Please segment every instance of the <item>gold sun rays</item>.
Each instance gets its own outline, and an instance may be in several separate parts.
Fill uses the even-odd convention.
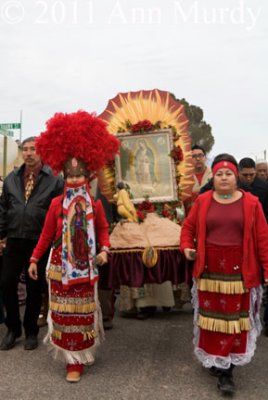
[[[184,109],[182,105],[171,97],[170,93],[156,89],[149,91],[140,91],[136,92],[120,93],[113,99],[109,101],[106,109],[99,117],[106,121],[109,132],[116,136],[120,128],[124,128],[128,120],[132,125],[144,120],[148,120],[154,124],[160,120],[160,128],[174,127],[179,135],[173,143],[182,147],[184,158],[176,167],[176,174],[179,179],[178,192],[180,200],[183,200],[189,197],[193,183],[192,173],[191,152],[191,141],[188,132],[188,121],[184,113]],[[115,174],[112,168],[107,167],[99,173],[99,184],[102,192],[111,202],[115,189]]]

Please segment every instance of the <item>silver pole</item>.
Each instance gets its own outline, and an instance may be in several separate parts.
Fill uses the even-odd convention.
[[[7,136],[3,136],[3,180],[6,176],[7,162]]]
[[[19,135],[20,145],[22,141],[22,122],[23,110],[20,110],[20,137]]]

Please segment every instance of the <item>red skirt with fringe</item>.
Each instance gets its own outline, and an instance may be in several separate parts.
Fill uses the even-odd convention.
[[[197,280],[198,298],[198,316],[197,323],[200,329],[197,346],[201,351],[214,356],[227,357],[231,354],[241,354],[246,352],[247,344],[247,334],[251,327],[249,315],[250,305],[250,292],[244,287],[241,270],[242,260],[242,246],[222,246],[206,245],[206,266],[201,278]]]

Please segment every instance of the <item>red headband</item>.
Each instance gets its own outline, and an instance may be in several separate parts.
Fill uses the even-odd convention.
[[[213,176],[214,176],[219,169],[223,168],[227,168],[231,170],[237,178],[238,174],[238,170],[236,166],[232,163],[228,161],[220,161],[214,165],[212,170]]]

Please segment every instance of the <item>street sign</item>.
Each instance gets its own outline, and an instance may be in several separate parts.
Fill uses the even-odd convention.
[[[14,132],[8,130],[2,129],[0,127],[0,134],[6,136],[10,137],[14,137]]]
[[[21,129],[21,123],[0,123],[0,129]]]

